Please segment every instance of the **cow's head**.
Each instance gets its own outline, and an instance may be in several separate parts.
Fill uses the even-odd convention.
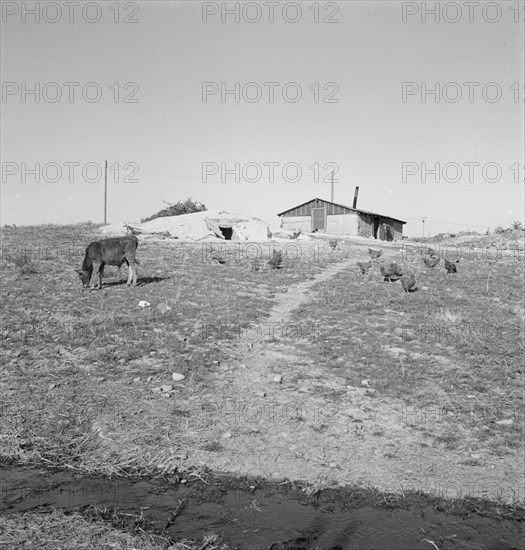
[[[75,270],[78,274],[81,280],[84,287],[87,287],[90,281],[91,277],[91,271],[79,270]]]

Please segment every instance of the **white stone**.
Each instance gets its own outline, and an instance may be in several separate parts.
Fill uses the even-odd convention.
[[[513,424],[513,419],[502,419],[504,420],[497,421],[496,424],[501,425],[509,425]]]

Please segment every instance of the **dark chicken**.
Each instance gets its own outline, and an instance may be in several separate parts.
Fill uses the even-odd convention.
[[[456,264],[445,259],[445,266],[447,273],[448,274],[452,274],[457,273],[457,269]]]
[[[402,276],[401,281],[403,288],[406,292],[413,292],[416,290],[415,283],[416,285],[416,280],[414,274],[407,274]]]
[[[423,260],[424,265],[429,268],[434,268],[439,263],[440,259],[439,257],[424,257]]]
[[[360,269],[362,274],[366,274],[370,269],[372,266],[372,261],[364,262],[357,261],[357,265]]]
[[[383,277],[384,277],[384,281],[390,282],[394,282],[400,279],[404,275],[401,269],[396,263],[392,263],[386,266],[380,266],[380,271]]]

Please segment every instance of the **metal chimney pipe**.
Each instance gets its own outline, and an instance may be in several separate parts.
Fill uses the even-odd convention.
[[[353,204],[353,208],[356,209],[357,205],[358,194],[359,192],[359,187],[357,186],[356,185],[355,190]]]

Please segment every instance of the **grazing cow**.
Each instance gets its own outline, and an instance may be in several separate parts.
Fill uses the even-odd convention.
[[[87,248],[81,271],[77,270],[84,287],[90,287],[93,281],[95,289],[100,289],[102,285],[102,277],[105,265],[114,265],[120,268],[125,262],[128,266],[128,277],[127,284],[135,286],[137,283],[136,265],[138,262],[135,258],[136,251],[138,246],[138,239],[134,235],[130,236],[104,239],[99,241],[90,243]]]

